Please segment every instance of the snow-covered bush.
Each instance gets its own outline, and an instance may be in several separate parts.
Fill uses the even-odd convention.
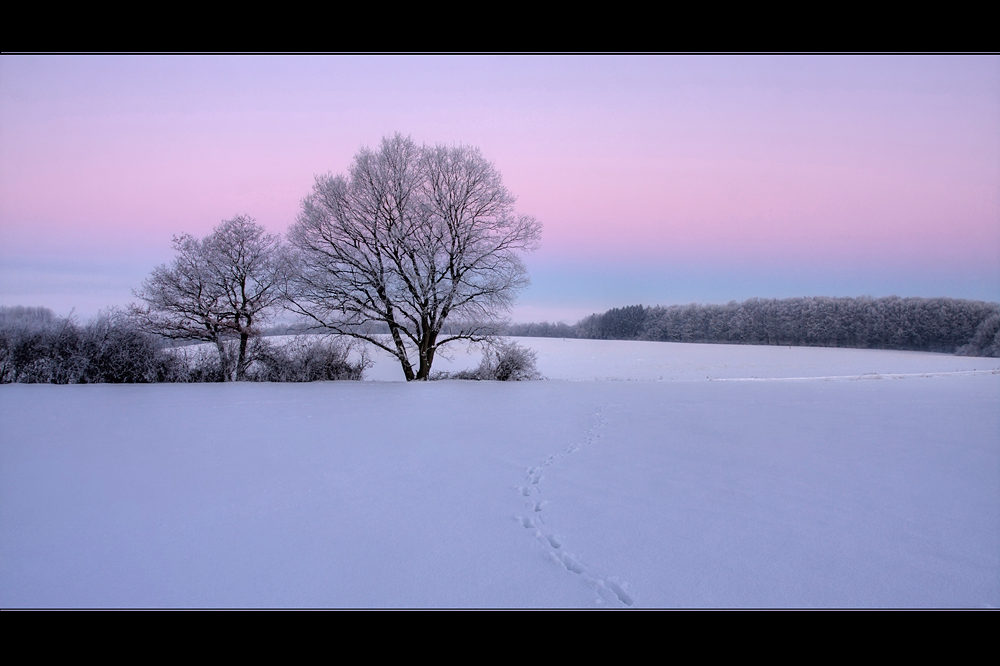
[[[372,362],[363,351],[357,360],[351,360],[352,346],[338,339],[325,336],[304,335],[282,336],[273,341],[263,338],[252,338],[246,352],[248,367],[244,380],[258,382],[303,382],[337,380],[360,380]],[[198,345],[176,348],[170,351],[183,369],[170,381],[198,383],[227,381],[222,366],[223,360],[232,368],[231,362],[235,363],[239,342],[232,340],[223,343],[221,352],[213,345]]]
[[[498,342],[492,349],[488,349],[484,354],[483,362],[491,375],[491,378],[500,381],[512,381],[531,380],[541,378],[536,368],[537,354],[536,352],[511,341]]]
[[[482,361],[476,370],[466,370],[453,373],[442,373],[435,375],[436,379],[492,380],[499,381],[511,381],[534,380],[542,378],[536,369],[537,353],[512,341],[498,340],[485,347]]]
[[[217,350],[217,346],[204,344],[183,346],[170,349],[168,353],[176,360],[175,372],[164,381],[183,383],[210,383],[226,381],[227,371],[223,367],[223,362],[220,356],[224,355],[228,366],[232,368],[232,362],[235,362],[234,344],[230,342],[227,346],[224,342],[222,354]]]
[[[173,359],[163,354],[151,337],[139,330],[132,320],[120,311],[112,310],[103,313],[86,326],[80,326],[71,318],[24,316],[16,311],[44,310],[40,308],[7,308],[0,318],[0,383],[47,383],[64,384],[87,383],[146,383],[164,381],[173,371]]]
[[[275,344],[261,338],[254,340],[250,354],[252,360],[248,378],[253,381],[288,382],[306,382],[332,380],[360,380],[371,363],[364,351],[357,362],[350,361],[351,346],[338,339],[315,335],[298,335],[283,344]]]
[[[86,360],[82,381],[86,383],[150,383],[167,380],[175,370],[175,360],[164,354],[152,337],[140,330],[134,321],[123,312],[113,309],[101,314],[83,329],[81,349]]]

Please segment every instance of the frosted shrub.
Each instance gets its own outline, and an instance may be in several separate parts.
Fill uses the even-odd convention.
[[[478,368],[474,370],[461,371],[454,373],[442,373],[435,375],[435,379],[455,379],[509,381],[535,380],[542,378],[536,369],[537,353],[533,350],[523,347],[512,341],[497,341],[486,347],[482,360]]]
[[[83,365],[85,369],[78,380],[84,383],[151,383],[164,380],[172,374],[176,361],[161,351],[151,336],[144,333],[125,313],[113,309],[101,314],[82,330],[80,352],[86,361]]]
[[[223,344],[222,352],[216,351],[216,346],[202,345],[195,345],[180,347],[170,350],[177,363],[177,371],[165,381],[187,383],[209,383],[226,381],[227,373],[223,365],[223,360],[231,366],[234,356],[232,350],[233,344]]]
[[[274,344],[262,339],[256,340],[251,351],[252,364],[248,379],[256,381],[285,382],[305,382],[335,380],[361,380],[364,372],[371,364],[366,354],[362,353],[357,363],[350,360],[351,346],[339,340],[322,336],[301,335],[284,344]]]
[[[0,383],[43,383],[66,384],[91,383],[147,383],[165,380],[170,374],[175,360],[163,354],[151,337],[139,330],[129,318],[121,312],[113,309],[103,313],[86,326],[78,326],[72,318],[27,316],[34,310],[45,310],[41,308],[6,308],[0,314]]]
[[[513,381],[530,380],[539,378],[539,374],[536,369],[537,353],[533,350],[521,346],[513,342],[499,342],[493,349],[488,349],[484,355],[484,361],[491,372],[491,378],[500,381]]]

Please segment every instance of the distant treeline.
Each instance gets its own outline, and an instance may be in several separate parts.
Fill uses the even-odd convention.
[[[541,323],[510,325],[507,334],[515,336],[712,343],[868,348],[944,352],[975,356],[1000,356],[1000,304],[948,298],[845,298],[812,297],[785,299],[753,299],[721,305],[629,306],[591,315],[574,325]]]

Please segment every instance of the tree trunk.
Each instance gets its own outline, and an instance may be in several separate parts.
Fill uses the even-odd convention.
[[[228,361],[225,349],[224,341],[220,338],[216,338],[216,343],[220,358],[220,370],[224,382],[231,380],[230,370],[228,366]]]
[[[429,379],[430,370],[432,365],[435,350],[433,346],[436,339],[437,334],[433,332],[425,332],[421,339],[420,350],[419,348],[420,364],[416,379],[425,381]]]
[[[391,335],[395,343],[397,351],[397,357],[401,364],[406,381],[413,381],[415,377],[412,366],[408,360],[402,338],[399,332],[398,327],[394,322],[390,322],[389,325]]]
[[[249,338],[249,334],[245,332],[241,332],[239,353],[236,370],[236,381],[245,381],[247,366],[246,352]]]

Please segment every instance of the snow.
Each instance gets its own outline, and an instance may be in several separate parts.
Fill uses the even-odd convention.
[[[720,379],[854,377],[865,375],[886,375],[992,371],[1000,365],[1000,360],[993,358],[964,357],[935,353],[834,348],[794,347],[589,340],[549,338],[510,338],[538,352],[538,369],[546,378],[577,381],[598,380],[639,381]],[[477,367],[482,354],[474,346],[458,348],[434,359],[434,371],[455,371]],[[377,350],[371,355],[376,364],[366,374],[366,379],[380,381],[405,381],[399,362],[384,352]]]
[[[534,339],[520,339],[539,352],[539,368],[549,381],[510,383],[449,381],[405,384],[382,357],[369,374],[384,381],[289,384],[0,386],[0,607],[995,607],[1000,605],[1000,373],[998,360],[886,351]],[[476,366],[478,357],[460,350],[438,370]]]

